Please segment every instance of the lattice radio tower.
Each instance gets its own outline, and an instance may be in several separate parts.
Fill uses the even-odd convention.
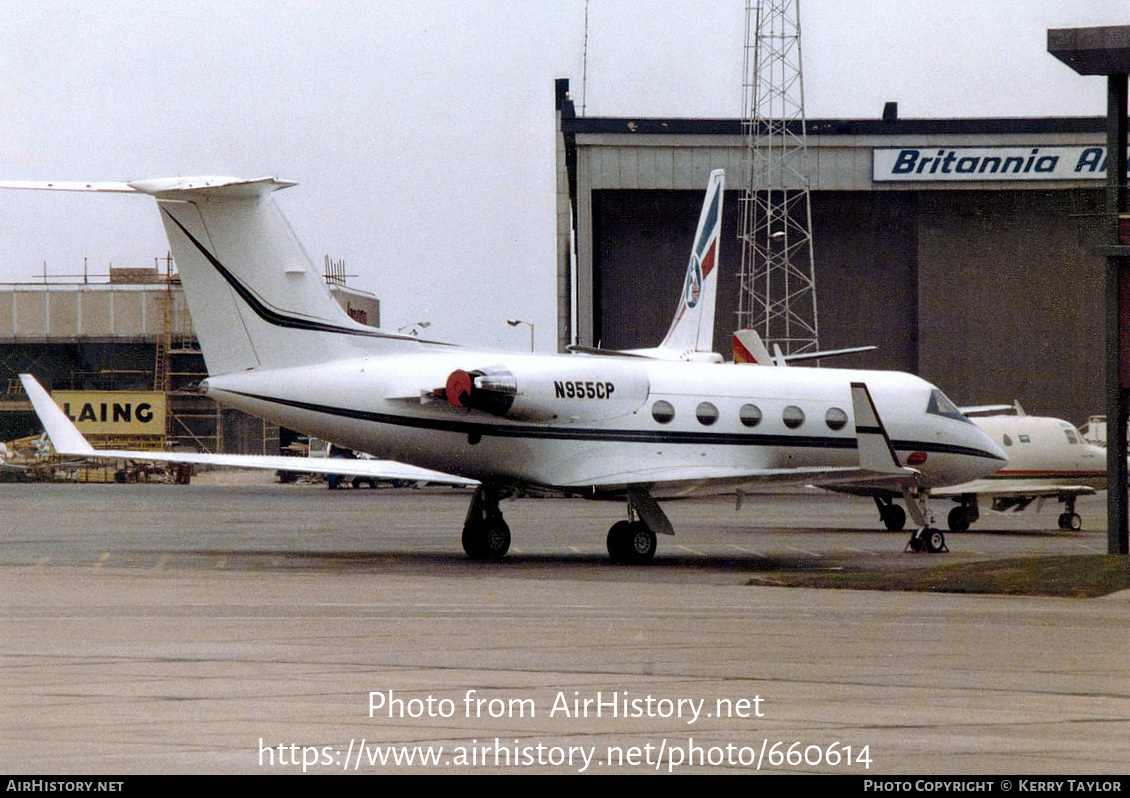
[[[746,137],[746,190],[742,203],[742,255],[737,327],[755,329],[769,347],[778,343],[785,355],[819,350],[817,311],[803,94],[799,0],[747,0],[744,58],[744,133]]]

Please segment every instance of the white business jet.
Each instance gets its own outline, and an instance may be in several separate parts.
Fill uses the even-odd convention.
[[[1017,401],[1012,404],[965,409],[972,421],[1004,449],[1009,458],[1008,466],[988,476],[970,483],[940,489],[935,495],[950,498],[959,504],[947,515],[950,531],[964,531],[980,517],[978,499],[989,499],[995,511],[1021,511],[1037,499],[1056,498],[1065,508],[1058,518],[1058,527],[1063,530],[1077,531],[1082,528],[1082,519],[1075,510],[1076,497],[1093,494],[1107,488],[1106,449],[1087,442],[1072,424],[1061,419],[1028,415]],[[981,416],[980,411],[994,414]]]
[[[627,519],[614,524],[606,537],[609,554],[617,562],[647,562],[656,552],[656,534],[674,532],[657,499],[744,491],[768,484],[880,488],[904,496],[917,524],[909,546],[918,551],[945,551],[944,534],[928,525],[925,502],[931,490],[983,477],[1004,465],[1006,456],[933,385],[906,373],[825,369],[762,369],[652,357],[643,352],[622,356],[542,355],[481,351],[381,331],[353,321],[332,298],[270,195],[295,183],[271,178],[161,178],[130,183],[0,183],[0,187],[137,193],[156,198],[209,372],[200,389],[219,402],[319,438],[388,459],[351,462],[374,476],[477,482],[462,534],[463,549],[474,559],[495,559],[507,553],[511,538],[499,501],[526,486],[568,495],[627,499]],[[30,397],[58,451],[100,457],[199,461],[220,456],[94,451],[31,377],[23,376]],[[720,226],[722,181],[712,179],[691,260],[702,265]],[[680,304],[695,292],[692,278]]]

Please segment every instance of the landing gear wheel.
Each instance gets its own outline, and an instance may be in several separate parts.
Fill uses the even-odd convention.
[[[645,563],[653,558],[657,548],[657,539],[655,533],[642,522],[635,522],[632,526],[631,534],[628,540],[629,545],[627,550],[628,556],[628,562],[635,564]]]
[[[640,564],[650,561],[654,556],[657,546],[656,534],[644,523],[639,521],[634,522],[620,521],[613,525],[609,532],[607,542],[608,550],[613,563]]]
[[[462,545],[468,556],[476,560],[496,560],[501,558],[507,553],[511,540],[510,531],[499,508],[499,501],[503,491],[497,486],[484,484],[477,488],[469,506],[462,534]]]
[[[949,512],[947,521],[950,531],[960,533],[968,530],[971,522],[970,515],[965,506],[956,506]]]
[[[906,512],[901,506],[893,504],[883,505],[880,511],[881,520],[889,531],[900,531],[904,529],[906,521]]]
[[[939,529],[924,528],[915,531],[908,542],[907,549],[916,553],[926,552],[931,553],[947,552],[944,533]]]
[[[467,555],[473,559],[480,560],[501,559],[508,551],[511,540],[509,527],[503,519],[497,518],[478,523],[467,523],[464,527],[462,537],[462,544]]]
[[[944,534],[941,530],[933,529],[925,529],[922,535],[922,538],[926,551],[930,553],[938,553],[948,551],[945,544],[945,538]]]
[[[1058,523],[1060,529],[1067,531],[1079,531],[1082,527],[1082,519],[1077,513],[1065,512],[1059,516]]]
[[[464,526],[461,540],[464,551],[471,559],[480,559],[482,547],[481,533],[477,526],[469,523]]]
[[[610,529],[607,538],[607,549],[611,559],[615,563],[625,562],[631,523],[625,520],[615,523]]]

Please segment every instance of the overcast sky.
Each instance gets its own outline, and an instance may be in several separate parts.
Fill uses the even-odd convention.
[[[333,0],[111,1],[0,0],[0,144],[4,179],[119,180],[190,174],[276,175],[301,184],[275,195],[319,269],[324,255],[345,260],[351,284],[380,296],[385,328],[429,320],[428,337],[511,348],[527,346],[529,329],[506,327],[506,317],[535,322],[539,351],[555,346],[555,179],[554,78],[570,77],[575,102],[593,116],[740,117],[745,3],[741,0],[590,0],[587,86],[582,87],[585,1],[337,2]],[[801,9],[806,111],[809,117],[875,118],[886,100],[898,100],[901,118],[1101,115],[1105,113],[1105,81],[1080,77],[1045,52],[1047,28],[1130,24],[1128,0],[806,0]],[[127,196],[3,192],[0,196],[0,281],[31,281],[46,267],[50,275],[82,274],[84,256],[92,273],[106,273],[109,266],[149,266],[168,249],[152,199]]]

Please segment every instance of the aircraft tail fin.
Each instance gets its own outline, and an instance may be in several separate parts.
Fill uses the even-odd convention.
[[[156,199],[210,375],[257,368],[304,365],[329,359],[386,350],[394,340],[401,346],[419,343],[406,336],[391,335],[352,320],[331,296],[321,274],[314,267],[271,195],[296,183],[272,178],[193,177],[155,179],[124,183],[0,183],[0,187],[99,192],[109,191],[146,194]]]
[[[682,294],[671,326],[659,348],[688,353],[696,352],[709,353],[713,351],[713,335],[717,286],[723,196],[725,184],[724,170],[715,170],[710,173],[705,199],[695,235]]]
[[[264,177],[257,180],[154,180],[130,184],[136,189],[156,197],[164,226],[181,277],[194,325],[211,375],[254,368],[302,365],[371,350],[374,342],[390,336],[352,320],[334,299],[270,194],[295,183]]]

